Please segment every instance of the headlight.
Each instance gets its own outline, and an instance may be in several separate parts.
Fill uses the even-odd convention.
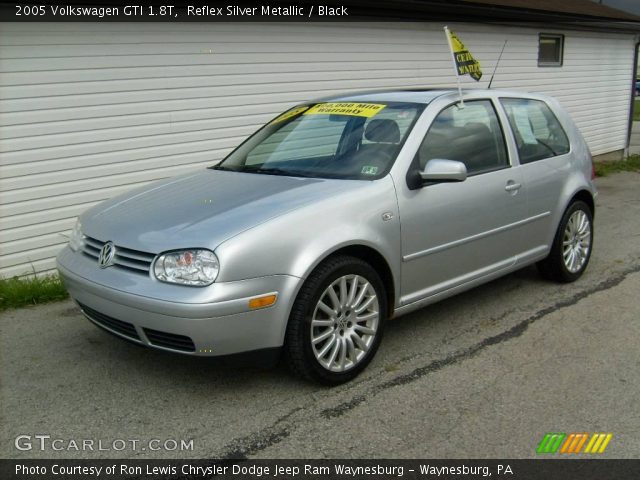
[[[205,286],[214,282],[219,272],[219,263],[217,258],[214,253],[208,250],[194,249],[190,250],[176,251],[162,254],[156,260],[154,266],[154,273],[157,279],[164,282],[195,286]]]
[[[69,246],[71,250],[75,252],[83,248],[84,241],[84,237],[82,233],[82,229],[81,222],[77,220],[69,238]]]

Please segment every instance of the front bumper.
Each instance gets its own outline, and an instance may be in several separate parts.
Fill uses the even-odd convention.
[[[141,345],[189,355],[218,356],[282,347],[288,316],[300,279],[286,275],[275,275],[233,282],[216,283],[203,288],[162,284],[151,277],[110,268],[100,269],[93,260],[66,247],[57,257],[58,270],[70,295],[80,306],[87,318],[105,330]],[[276,304],[266,308],[253,310],[248,307],[249,299],[268,294],[277,294]]]

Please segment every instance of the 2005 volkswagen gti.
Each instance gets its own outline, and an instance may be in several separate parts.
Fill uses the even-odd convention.
[[[582,136],[566,112],[551,98],[514,92],[477,90],[464,93],[462,103],[456,91],[416,90],[351,94],[296,106],[267,123],[216,166],[141,188],[95,206],[79,217],[68,246],[58,255],[58,268],[69,291],[89,320],[113,334],[150,347],[193,355],[222,356],[246,352],[284,355],[294,372],[329,385],[353,379],[371,361],[380,343],[385,321],[536,262],[544,276],[563,282],[575,281],[587,268],[593,244],[594,189],[591,156]]]

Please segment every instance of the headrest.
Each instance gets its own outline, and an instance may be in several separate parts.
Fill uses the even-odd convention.
[[[369,141],[377,143],[400,143],[400,131],[398,125],[394,120],[386,119],[373,119],[367,125],[364,136]]]

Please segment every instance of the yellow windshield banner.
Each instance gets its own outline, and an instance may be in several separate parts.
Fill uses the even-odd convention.
[[[329,115],[333,114],[338,115],[342,115],[366,117],[369,118],[374,116],[386,107],[382,104],[360,103],[321,103],[312,107],[303,114],[306,115],[315,115],[320,114]]]
[[[295,107],[285,112],[270,122],[272,124],[278,123],[296,116],[305,111],[310,107],[307,106],[298,106],[300,107]]]
[[[445,30],[453,56],[457,74],[459,76],[468,75],[475,80],[478,81],[482,78],[482,73],[480,64],[466,48],[454,32],[445,27]]]

